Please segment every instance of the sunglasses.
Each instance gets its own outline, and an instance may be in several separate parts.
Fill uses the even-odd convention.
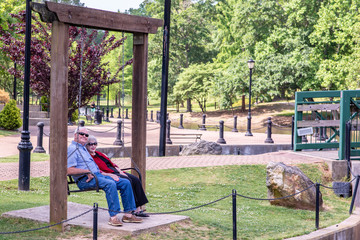
[[[91,146],[97,146],[97,142],[93,143],[89,143],[86,145]]]
[[[78,132],[76,133],[82,136],[89,137],[89,134],[81,132]]]

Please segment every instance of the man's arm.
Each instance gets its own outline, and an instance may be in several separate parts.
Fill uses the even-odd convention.
[[[85,169],[82,169],[74,167],[70,167],[68,168],[67,169],[67,174],[71,175],[82,174],[86,174],[90,173],[90,171]]]

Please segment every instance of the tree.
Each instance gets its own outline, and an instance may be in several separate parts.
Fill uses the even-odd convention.
[[[210,1],[198,1],[194,2],[189,0],[176,0],[172,2],[170,30],[169,66],[169,93],[172,93],[174,86],[178,80],[178,77],[181,72],[193,64],[199,64],[211,62],[212,58],[216,56],[216,52],[211,43],[211,37],[210,33],[212,28],[210,16],[206,13],[215,8]],[[162,65],[163,31],[158,31],[158,33],[149,37],[149,70],[148,85],[153,97],[160,97]],[[153,17],[163,19],[163,1],[156,0],[145,2],[145,8],[148,14]]]
[[[105,32],[99,44],[93,44],[98,34],[95,30],[89,32],[76,27],[69,27],[69,33],[70,39],[69,43],[70,51],[69,57],[68,86],[68,97],[69,117],[71,117],[73,112],[79,107],[86,105],[94,95],[98,95],[103,87],[118,82],[117,76],[123,67],[132,63],[132,59],[128,60],[125,65],[118,68],[108,76],[109,67],[107,62],[102,62],[102,58],[109,53],[123,44],[125,39],[116,40],[115,36],[109,36],[108,32]],[[50,97],[50,59],[51,45],[50,41],[51,37],[49,34],[51,25],[40,22],[37,17],[33,16],[31,50],[31,61],[30,84],[31,88],[37,95]],[[24,42],[20,39],[13,36],[9,33],[5,32],[0,38],[4,43],[1,49],[12,61],[16,61],[20,65],[24,66]],[[17,23],[9,25],[9,29],[21,36],[25,33],[25,12],[20,13],[12,16],[19,21]],[[11,67],[8,72],[13,75],[23,78],[22,72]],[[81,86],[81,101],[79,104],[80,97],[79,96]]]
[[[20,11],[25,9],[25,1],[21,0],[8,0],[0,2],[0,29],[1,29],[0,33],[9,31],[8,26],[16,21],[9,15],[12,13],[16,13]],[[14,62],[12,62],[10,58],[5,55],[4,53],[0,52],[0,66],[3,66],[2,68],[0,67],[0,87],[9,93],[13,93],[13,77],[8,73],[7,69],[14,66]],[[22,84],[17,84],[17,90],[19,93],[22,89]],[[0,48],[3,44],[0,40]]]
[[[183,100],[192,99],[196,100],[202,112],[205,112],[203,103],[209,93],[209,91],[212,87],[212,81],[214,76],[214,72],[212,70],[211,65],[199,64],[194,64],[187,68],[181,73],[179,74],[179,78],[178,82],[174,85],[174,96],[179,102],[179,99]]]

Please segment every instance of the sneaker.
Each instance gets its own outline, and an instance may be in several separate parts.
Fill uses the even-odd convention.
[[[143,220],[134,216],[135,215],[131,215],[131,217],[123,216],[122,221],[126,223],[141,223]]]
[[[134,215],[140,217],[149,217],[149,214],[146,213],[142,210],[138,212],[134,212]]]
[[[117,217],[113,218],[110,217],[109,221],[108,222],[109,225],[116,226],[122,226],[123,224]]]

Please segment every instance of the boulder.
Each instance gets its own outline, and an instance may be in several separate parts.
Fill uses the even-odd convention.
[[[302,191],[303,190],[314,184],[298,167],[292,166],[288,166],[281,162],[271,162],[266,166],[267,174],[266,183],[268,190],[268,197],[269,199],[285,197]],[[271,200],[270,203],[272,205],[276,205],[299,209],[311,210],[315,210],[316,204],[316,190],[315,185],[304,192],[294,195],[296,196],[277,200]],[[323,202],[321,192],[320,193],[320,209],[323,209]]]
[[[201,140],[201,141],[193,143],[183,147],[183,148],[179,154],[180,156],[197,155],[220,155],[222,152],[222,147],[218,144],[214,142],[210,142],[203,140]]]

